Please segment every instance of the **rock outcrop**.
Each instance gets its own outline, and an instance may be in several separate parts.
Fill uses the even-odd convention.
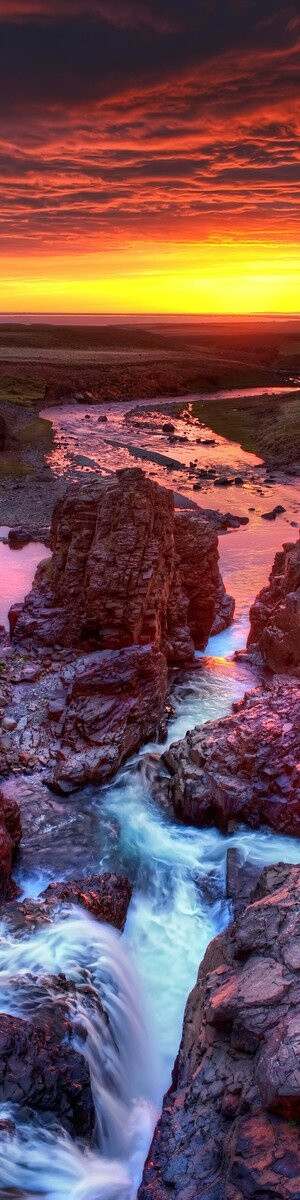
[[[2,913],[6,926],[16,939],[26,937],[42,926],[51,923],[56,917],[62,906],[79,905],[97,920],[110,924],[119,930],[123,931],[132,894],[132,887],[127,877],[110,872],[101,874],[51,883],[38,899],[13,900],[5,904]]]
[[[79,646],[83,648],[120,649],[128,646],[152,644],[164,651],[171,662],[188,661],[193,655],[195,646],[203,649],[213,622],[219,586],[217,535],[209,523],[200,515],[181,513],[175,519],[173,494],[145,477],[139,468],[119,471],[112,477],[70,488],[54,510],[51,534],[53,558],[38,569],[34,587],[21,612],[13,611],[11,627],[15,641],[48,646]]]
[[[85,908],[95,919],[112,925],[122,932],[124,928],[128,909],[132,893],[132,887],[128,879],[124,876],[119,876],[110,872],[106,872],[100,875],[90,876],[83,879],[73,879],[63,882],[51,883],[43,894],[46,906],[52,908],[62,903],[66,904],[78,904]]]
[[[296,680],[281,679],[268,688],[261,686],[234,705],[232,714],[219,720],[209,722],[187,733],[186,737],[172,746],[163,756],[162,763],[169,773],[169,781],[162,777],[161,784],[166,791],[176,814],[183,821],[197,826],[216,825],[224,832],[232,827],[232,823],[246,822],[254,829],[265,823],[275,830],[295,836],[300,836],[300,786],[299,773],[300,725],[299,688]]]
[[[197,982],[187,1004],[182,1039],[170,1089],[165,1098],[162,1115],[155,1132],[138,1195],[139,1200],[182,1200],[226,1200],[291,1200],[300,1196],[299,1179],[300,1143],[298,1123],[300,1112],[299,1040],[300,964],[299,949],[300,927],[300,868],[280,865],[264,871],[257,892],[257,899],[244,911],[231,929],[211,943],[201,966]]]
[[[38,1113],[53,1112],[67,1131],[75,1136],[91,1139],[95,1118],[88,1065],[83,1057],[65,1040],[72,1035],[66,1019],[62,1020],[60,1031],[48,1021],[33,1025],[31,1021],[0,1013],[0,1101],[29,1107]]]
[[[0,905],[13,898],[18,894],[18,889],[15,884],[11,879],[11,872],[14,857],[21,838],[21,824],[19,808],[16,801],[7,797],[0,790]]]
[[[161,735],[168,678],[167,665],[185,664],[193,659],[195,647],[204,648],[217,614],[223,625],[232,618],[233,601],[225,595],[218,565],[218,538],[214,527],[201,514],[181,512],[175,514],[173,493],[147,479],[139,468],[119,471],[113,476],[70,488],[54,510],[51,532],[52,558],[38,567],[32,591],[23,605],[14,605],[10,612],[10,630],[14,648],[37,656],[44,725],[47,686],[43,663],[58,661],[58,696],[52,698],[54,682],[49,680],[49,731],[40,746],[44,763],[50,768],[47,780],[54,789],[63,793],[88,782],[105,782],[144,741]],[[31,763],[33,751],[28,731],[21,753],[24,765]],[[15,741],[6,730],[7,754],[15,756]],[[18,731],[20,727],[11,704],[8,719]],[[40,720],[35,733],[40,744]],[[66,656],[70,665],[65,671]]]
[[[285,543],[282,550],[276,554],[268,585],[262,589],[250,611],[250,631],[247,645],[249,649],[261,658],[265,666],[273,672],[294,672],[300,668],[300,539],[295,543]]]
[[[55,766],[50,782],[55,791],[66,792],[87,782],[106,782],[122,764],[126,757],[133,753],[148,739],[157,737],[164,718],[164,704],[167,687],[167,668],[164,654],[150,646],[133,647],[118,651],[105,651],[83,656],[75,666],[73,677],[59,723],[60,745],[55,754]],[[50,707],[50,720],[52,715],[54,740],[58,730],[57,715]]]

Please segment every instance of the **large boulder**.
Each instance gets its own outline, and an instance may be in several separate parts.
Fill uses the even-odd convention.
[[[50,646],[80,646],[85,648],[118,649],[129,646],[152,644],[164,651],[171,662],[186,661],[193,657],[194,647],[203,648],[213,623],[219,586],[217,534],[211,524],[200,514],[180,514],[175,518],[173,493],[146,478],[141,468],[119,470],[115,475],[70,488],[54,509],[51,534],[53,558],[38,569],[33,589],[22,610],[11,614],[11,630],[15,641]]]
[[[97,652],[82,656],[76,665],[71,686],[67,696],[61,720],[60,746],[55,755],[55,767],[50,780],[52,788],[60,792],[67,792],[88,782],[106,782],[116,771],[127,757],[138,749],[147,740],[158,736],[163,719],[167,686],[167,669],[165,655],[151,646],[133,646],[122,650]],[[54,720],[54,736],[57,725]]]
[[[198,826],[216,825],[223,831],[230,829],[233,823],[246,822],[254,829],[266,824],[277,831],[295,836],[300,836],[300,784],[299,775],[300,723],[299,688],[296,681],[281,679],[269,687],[261,686],[233,706],[234,711],[227,717],[209,722],[188,732],[185,738],[171,746],[162,759],[164,770],[160,786],[167,792],[176,814],[182,821]],[[165,767],[170,775],[166,779]]]
[[[260,657],[267,668],[274,672],[295,672],[300,666],[300,537],[296,543],[286,543],[281,551],[276,554],[268,585],[262,589],[250,611],[250,630],[247,644],[249,649]]]
[[[251,1200],[261,1197],[271,1200],[299,1200],[300,1139],[298,1122],[300,1113],[299,1036],[299,1009],[300,867],[278,866],[264,871],[255,902],[245,909],[234,926],[211,943],[203,960],[196,985],[188,1000],[180,1049],[175,1065],[171,1087],[165,1098],[162,1115],[155,1131],[138,1196],[139,1200],[189,1200],[225,1200]]]

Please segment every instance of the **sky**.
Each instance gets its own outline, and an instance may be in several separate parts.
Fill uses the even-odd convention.
[[[292,312],[300,310],[300,179],[300,4],[264,0],[107,0],[0,0],[0,311],[169,312]]]

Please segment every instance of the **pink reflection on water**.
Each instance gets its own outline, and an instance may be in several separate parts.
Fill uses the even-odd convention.
[[[0,574],[1,582],[0,605],[0,624],[8,628],[8,612],[12,603],[23,601],[26,595],[31,589],[36,569],[41,560],[51,557],[51,551],[41,543],[31,543],[19,550],[11,550],[9,546],[0,542]],[[0,537],[7,537],[8,527],[0,527]]]

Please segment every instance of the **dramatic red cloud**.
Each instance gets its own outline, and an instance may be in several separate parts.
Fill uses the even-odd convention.
[[[203,0],[200,12],[198,0],[189,0],[184,8],[180,0],[101,0],[0,0],[0,184],[1,188],[0,245],[2,256],[22,257],[123,251],[151,243],[180,246],[213,242],[217,246],[238,240],[294,247],[299,237],[300,77],[300,19],[294,5],[282,5],[279,0],[229,0],[225,13],[223,0]]]

